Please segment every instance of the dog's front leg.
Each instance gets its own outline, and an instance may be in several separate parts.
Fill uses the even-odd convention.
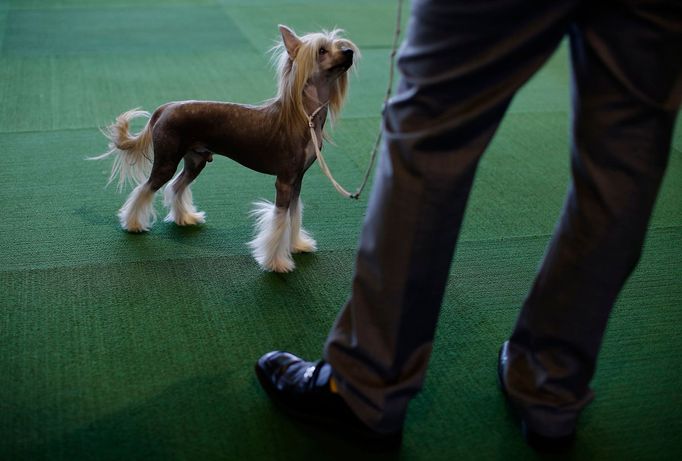
[[[266,201],[256,202],[252,215],[256,217],[256,226],[257,236],[248,244],[252,249],[252,254],[263,270],[277,272],[290,272],[296,267],[291,256],[291,220],[289,209],[291,203],[293,188],[291,183],[278,178],[276,182],[276,200],[275,204]]]
[[[291,249],[292,253],[300,253],[315,252],[317,248],[316,242],[308,232],[302,228],[302,220],[303,204],[300,198],[300,194],[302,179],[301,177],[294,185],[293,190],[290,208],[291,222]]]

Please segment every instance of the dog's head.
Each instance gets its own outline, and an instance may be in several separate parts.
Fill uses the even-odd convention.
[[[289,62],[294,63],[312,77],[324,79],[331,81],[344,74],[353,64],[354,57],[358,52],[357,46],[350,41],[341,37],[342,30],[337,29],[309,34],[299,37],[288,26],[280,25],[279,29],[282,36],[283,44]]]
[[[293,30],[286,26],[280,24],[279,28],[282,38],[282,42],[274,48],[277,60],[279,88],[278,97],[282,100],[289,100],[301,116],[303,122],[307,123],[303,106],[303,95],[306,85],[324,85],[329,91],[329,113],[332,121],[343,105],[348,85],[347,71],[352,67],[359,57],[359,50],[355,44],[341,36],[342,31],[338,29],[297,36]]]

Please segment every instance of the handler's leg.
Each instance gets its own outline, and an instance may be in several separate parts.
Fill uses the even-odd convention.
[[[572,2],[510,1],[484,2],[416,1],[406,41],[398,65],[403,76],[398,93],[388,106],[385,118],[385,144],[379,164],[359,247],[351,298],[339,316],[326,344],[325,359],[331,364],[342,397],[364,423],[378,432],[390,433],[401,429],[409,400],[421,389],[431,351],[433,338],[450,264],[476,167],[482,153],[491,139],[514,93],[546,60],[556,48],[567,29]]]
[[[572,156],[573,180],[561,218],[533,287],[523,307],[510,340],[502,352],[502,376],[510,398],[521,411],[529,430],[548,437],[570,436],[574,432],[579,411],[593,398],[589,385],[610,311],[620,290],[639,259],[648,222],[667,162],[675,116],[682,89],[681,69],[682,43],[682,5],[677,1],[648,2],[649,11],[640,11],[635,2],[611,2],[600,8],[598,1],[585,9],[571,32],[574,114]]]

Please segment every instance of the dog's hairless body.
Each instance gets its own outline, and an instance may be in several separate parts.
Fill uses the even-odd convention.
[[[172,177],[180,160],[184,158],[183,182],[190,183],[212,159],[213,154],[225,156],[252,170],[277,177],[277,206],[285,206],[299,192],[303,176],[308,168],[315,162],[315,152],[308,129],[298,133],[286,133],[274,129],[277,125],[277,101],[263,106],[254,106],[232,103],[204,101],[182,101],[164,104],[155,111],[150,120],[154,147],[154,164],[150,178],[154,178],[154,186],[160,187]],[[322,134],[327,114],[327,108],[323,108],[312,118],[318,140],[322,140]],[[304,98],[306,113],[312,114],[322,103],[315,98]],[[288,188],[292,188],[291,193],[286,192]],[[322,149],[322,141],[317,147]]]

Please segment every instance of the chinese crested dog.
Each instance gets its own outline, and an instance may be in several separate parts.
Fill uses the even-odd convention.
[[[144,232],[150,229],[156,218],[153,203],[154,194],[165,184],[164,203],[169,210],[165,220],[181,226],[194,225],[205,222],[205,214],[194,207],[190,184],[200,173],[214,153],[228,157],[255,171],[276,176],[276,203],[262,201],[255,204],[256,236],[249,244],[256,260],[265,271],[288,272],[295,268],[291,253],[316,251],[316,242],[302,227],[302,203],[300,197],[303,175],[316,159],[310,128],[314,128],[321,149],[326,117],[333,121],[344,101],[348,84],[347,72],[358,55],[358,49],[351,41],[341,38],[338,31],[309,34],[299,37],[288,27],[279,25],[282,41],[276,48],[278,90],[275,98],[256,106],[225,102],[193,101],[169,102],[157,108],[153,114],[134,109],[122,114],[104,131],[110,142],[109,151],[93,159],[113,157],[114,161],[109,182],[118,177],[119,190],[129,180],[136,186],[118,212],[121,227],[130,232]],[[138,117],[149,118],[144,130],[134,135],[129,132],[130,121]],[[181,158],[185,160],[183,169],[175,176]]]

